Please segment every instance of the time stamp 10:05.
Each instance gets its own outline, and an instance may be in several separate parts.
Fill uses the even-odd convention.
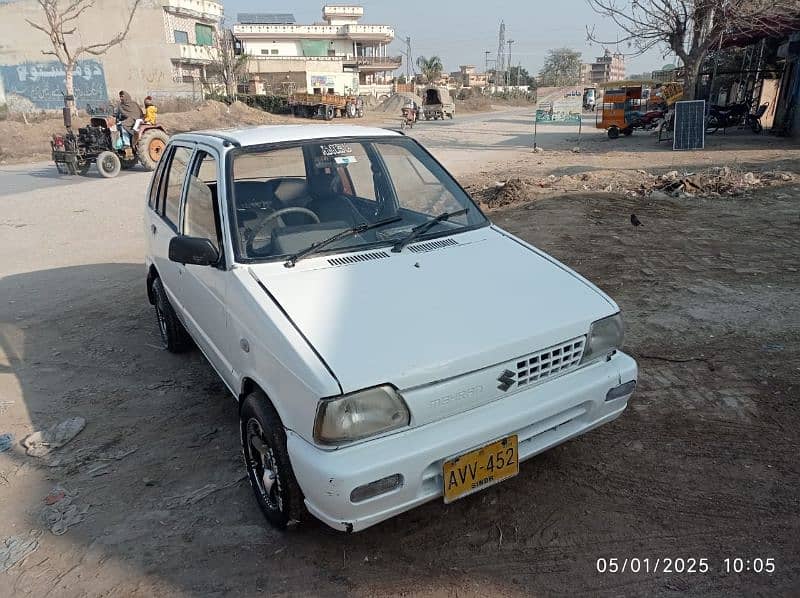
[[[727,574],[753,573],[758,574],[773,574],[776,569],[775,559],[758,557],[754,558],[735,557],[722,559],[716,566],[709,558],[679,557],[675,558],[667,557],[657,558],[621,557],[601,557],[596,560],[596,569],[598,573],[618,574],[625,573],[634,573],[653,574],[657,573],[670,574],[721,572]]]

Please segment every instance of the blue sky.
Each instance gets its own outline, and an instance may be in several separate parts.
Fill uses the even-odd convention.
[[[352,3],[364,6],[365,16],[362,22],[368,24],[394,25],[397,38],[412,37],[413,56],[439,54],[449,72],[457,69],[460,64],[475,64],[483,71],[486,50],[490,50],[492,60],[497,52],[500,19],[506,22],[506,39],[516,40],[512,47],[512,63],[519,63],[533,73],[539,72],[547,49],[566,46],[581,51],[585,63],[602,54],[602,47],[586,42],[586,25],[596,25],[597,31],[611,39],[617,38],[615,25],[595,14],[583,0],[489,0],[482,2],[474,0],[364,0]],[[294,14],[298,23],[308,24],[321,21],[322,0],[223,0],[228,21],[235,21],[237,12],[286,12]],[[627,74],[657,69],[666,63],[675,62],[674,56],[663,58],[660,51],[652,51],[643,56],[627,58]],[[390,52],[397,55],[404,49],[396,40]],[[620,45],[620,51],[628,53],[630,49]],[[330,4],[345,4],[345,0],[339,0]]]

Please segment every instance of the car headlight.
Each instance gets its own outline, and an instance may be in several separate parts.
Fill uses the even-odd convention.
[[[607,357],[622,346],[624,338],[624,324],[620,313],[596,321],[591,325],[581,364],[584,364],[602,357]]]
[[[317,442],[324,444],[339,444],[361,439],[406,426],[410,420],[409,411],[403,399],[392,386],[383,385],[335,398],[321,401],[318,406],[314,430],[314,436]]]

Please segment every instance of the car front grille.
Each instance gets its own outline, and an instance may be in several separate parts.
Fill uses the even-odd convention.
[[[578,366],[581,360],[585,346],[585,337],[581,336],[542,351],[525,357],[517,361],[517,369],[516,376],[518,387],[534,383],[542,379],[559,374]]]

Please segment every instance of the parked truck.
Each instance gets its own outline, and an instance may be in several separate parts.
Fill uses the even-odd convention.
[[[451,97],[446,87],[430,86],[423,91],[423,105],[422,110],[425,120],[435,120],[442,119],[446,116],[451,119],[455,116],[455,104]]]
[[[352,118],[364,116],[363,100],[359,97],[342,95],[333,93],[322,94],[306,93],[296,93],[289,96],[288,104],[293,115],[310,118],[320,117],[326,120],[331,120],[336,117],[345,117]]]

